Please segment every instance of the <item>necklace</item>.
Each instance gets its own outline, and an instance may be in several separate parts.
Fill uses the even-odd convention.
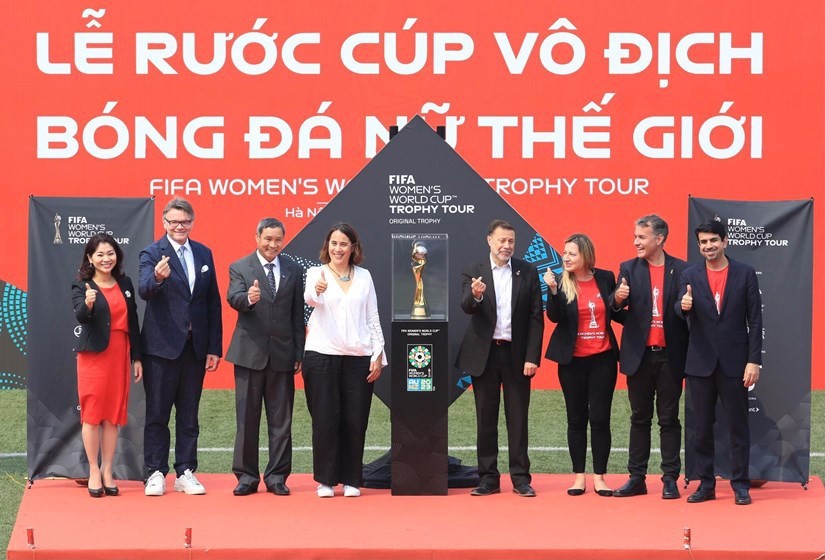
[[[341,282],[347,282],[351,281],[350,270],[348,266],[347,273],[343,275],[342,275],[337,272],[330,264],[327,264],[328,268],[336,275]]]

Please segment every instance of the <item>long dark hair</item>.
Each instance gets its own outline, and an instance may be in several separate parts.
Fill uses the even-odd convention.
[[[98,233],[91,237],[88,241],[85,247],[81,265],[78,271],[78,279],[85,281],[91,280],[94,276],[95,270],[89,259],[96,251],[99,246],[104,243],[110,244],[113,248],[115,252],[117,261],[112,273],[114,278],[125,276],[122,268],[123,264],[124,254],[115,239],[109,233]]]

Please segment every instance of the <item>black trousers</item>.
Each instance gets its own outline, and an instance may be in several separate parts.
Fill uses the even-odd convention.
[[[646,476],[650,454],[652,421],[654,410],[654,404],[659,427],[661,451],[661,469],[664,477],[678,479],[681,469],[680,453],[682,434],[679,416],[679,404],[682,392],[682,380],[672,374],[667,357],[667,350],[654,351],[647,348],[637,372],[627,377],[628,395],[631,408],[628,469],[631,477],[642,478]]]
[[[731,486],[735,489],[750,487],[749,469],[750,435],[748,424],[748,390],[743,384],[742,377],[728,377],[723,374],[718,365],[710,377],[687,376],[687,381],[691,394],[695,419],[695,430],[694,452],[696,459],[696,466],[700,481],[700,488],[714,488],[716,480],[714,468],[715,446],[713,429],[715,425],[717,396],[721,404],[723,412],[728,424],[730,443]]]
[[[307,350],[302,364],[307,404],[312,420],[313,470],[315,481],[332,487],[340,483],[360,488],[362,482],[363,454],[374,385],[365,381],[369,373],[370,356],[350,356],[328,355]]]
[[[510,478],[514,486],[531,483],[530,464],[528,453],[528,415],[530,396],[531,378],[523,375],[523,370],[512,371],[512,357],[510,345],[499,345],[492,344],[486,368],[481,375],[473,378],[473,390],[476,410],[478,466],[480,481],[498,485],[500,480],[498,465],[498,422],[502,387],[504,396],[504,408],[508,437]]]
[[[173,405],[176,412],[175,458],[174,469],[179,477],[187,469],[197,471],[197,448],[199,433],[198,411],[205,373],[206,359],[196,359],[191,341],[187,341],[181,356],[173,360],[147,355],[143,355],[144,375],[143,379],[146,396],[146,418],[144,432],[144,456],[146,476],[158,470],[165,476],[169,471],[168,465],[170,442],[169,422]]]
[[[610,350],[595,355],[583,357],[575,357],[566,365],[559,364],[559,378],[565,399],[568,425],[567,431],[568,445],[574,473],[585,473],[588,422],[590,427],[594,474],[605,474],[612,444],[610,422],[613,395],[617,378],[617,364]]]
[[[291,431],[294,399],[294,371],[273,371],[268,364],[264,370],[254,370],[235,365],[236,434],[232,469],[239,482],[257,486],[260,479],[259,466],[259,434],[262,409],[266,411],[269,459],[264,472],[264,483],[269,488],[280,482],[284,483],[291,472],[292,456],[292,435]]]

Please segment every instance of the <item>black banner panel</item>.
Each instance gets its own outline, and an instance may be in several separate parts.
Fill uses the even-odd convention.
[[[810,446],[813,250],[813,200],[768,202],[736,201],[689,198],[688,260],[692,264],[703,263],[693,230],[700,224],[716,217],[725,224],[729,235],[726,255],[755,267],[762,301],[763,327],[762,366],[758,383],[749,390],[750,464],[750,479],[807,483],[809,475]],[[718,476],[730,479],[729,446],[726,422],[717,402],[715,433],[715,469]],[[691,391],[688,383],[685,405],[685,472],[688,479],[696,479],[694,449],[695,423]]]
[[[77,385],[76,355],[73,350],[78,325],[71,302],[71,283],[76,277],[88,239],[99,232],[111,233],[125,254],[124,271],[136,287],[138,283],[138,253],[153,241],[154,201],[146,198],[60,198],[31,196],[29,209],[28,298],[27,458],[29,478],[33,480],[47,477],[88,478],[88,463],[82,442]],[[145,394],[141,383],[131,385],[127,424],[120,431],[114,463],[114,477],[123,480],[143,480],[143,429],[145,421]],[[138,296],[138,317],[143,316],[143,302]]]

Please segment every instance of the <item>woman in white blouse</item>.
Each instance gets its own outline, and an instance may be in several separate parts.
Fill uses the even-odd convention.
[[[362,478],[362,461],[373,390],[373,382],[379,378],[382,369],[387,363],[384,353],[384,340],[379,318],[375,288],[369,271],[358,266],[364,258],[356,230],[348,224],[338,223],[329,230],[320,253],[321,266],[310,268],[307,273],[304,297],[306,303],[314,309],[309,319],[303,363],[303,375],[308,408],[312,418],[313,467],[318,497],[333,497],[335,485],[343,483],[343,496],[359,497]]]

